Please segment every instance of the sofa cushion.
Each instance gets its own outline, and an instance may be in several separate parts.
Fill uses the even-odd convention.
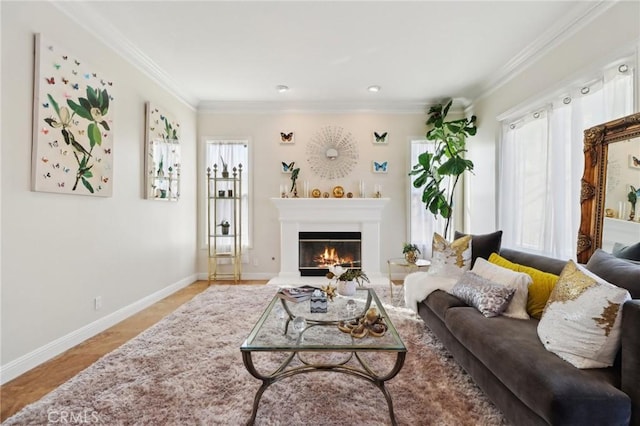
[[[461,277],[451,290],[452,294],[477,309],[486,317],[494,317],[500,315],[507,307],[515,292],[515,288],[510,288],[487,279],[471,271],[467,271]]]
[[[453,277],[457,277],[461,276],[463,272],[469,270],[471,266],[471,236],[466,236],[456,239],[452,242],[449,242],[438,233],[434,233],[432,244],[432,255],[431,264],[429,271],[431,274],[442,275]]]
[[[519,272],[525,273],[531,276],[532,280],[532,284],[528,287],[527,304],[527,312],[532,318],[540,319],[541,316],[550,294],[559,276],[539,270],[535,268],[511,262],[501,256],[493,253],[488,260],[492,263]]]
[[[640,261],[640,242],[630,245],[626,246],[623,244],[616,242],[612,249],[612,254],[616,257],[634,261],[636,262]]]
[[[482,258],[478,258],[471,271],[491,281],[516,290],[509,304],[502,315],[513,318],[524,319],[530,319],[527,310],[528,288],[532,282],[531,276],[525,273],[514,271],[489,262]]]
[[[610,283],[628,290],[633,299],[640,299],[640,265],[634,264],[622,259],[616,257],[598,248],[586,264],[587,269]]]
[[[471,243],[472,255],[472,266],[475,265],[477,259],[480,258],[488,259],[492,253],[499,253],[501,248],[501,242],[503,231],[501,230],[487,234],[464,234],[457,231],[454,234],[454,238],[457,239],[467,235],[471,235],[472,239]]]
[[[620,345],[621,310],[625,301],[630,300],[629,292],[607,282],[570,260],[560,276],[546,306],[538,327],[538,334],[545,348],[578,368],[599,368],[612,366]]]
[[[619,373],[612,368],[580,370],[546,350],[538,338],[536,329],[538,321],[513,319],[502,316],[488,319],[483,317],[476,309],[468,307],[457,307],[446,310],[445,325],[459,341],[515,395],[527,406],[550,424],[626,424],[630,416],[630,401],[628,396],[616,388],[619,384]]]
[[[444,322],[446,312],[449,308],[456,307],[468,307],[468,305],[458,298],[442,290],[436,290],[429,295],[423,302],[425,304]]]

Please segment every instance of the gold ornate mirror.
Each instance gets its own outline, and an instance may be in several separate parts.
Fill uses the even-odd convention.
[[[577,259],[580,263],[586,263],[597,248],[602,248],[603,231],[605,216],[611,216],[618,215],[621,220],[628,220],[625,213],[623,216],[611,206],[606,207],[607,176],[609,145],[618,142],[630,142],[635,147],[639,141],[630,139],[640,137],[640,113],[637,113],[590,128],[584,131],[584,172],[581,182],[581,222],[578,234]],[[636,171],[638,182],[624,182],[635,186],[640,184],[640,171]],[[635,220],[640,234],[640,225],[636,216]],[[629,152],[630,161],[633,161],[634,154]],[[626,164],[622,167],[633,167],[633,162],[628,165]],[[621,207],[626,200],[620,199]],[[640,153],[635,153],[635,157],[640,158]]]

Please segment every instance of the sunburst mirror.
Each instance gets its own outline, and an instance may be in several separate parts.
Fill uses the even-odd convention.
[[[359,156],[356,142],[352,134],[341,127],[337,126],[324,126],[309,141],[306,148],[307,160],[312,171],[321,178],[328,179],[333,179],[342,178],[348,175],[354,168],[358,161]]]

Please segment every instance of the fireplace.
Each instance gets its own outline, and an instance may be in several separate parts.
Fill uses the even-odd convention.
[[[358,232],[361,236],[360,253],[361,266],[373,284],[389,284],[387,276],[381,272],[382,261],[381,256],[381,228],[382,211],[390,199],[383,198],[273,198],[271,200],[277,209],[280,223],[280,270],[278,276],[271,279],[270,283],[279,285],[326,284],[328,279],[318,276],[301,276],[299,265],[299,232]]]
[[[328,267],[335,264],[342,264],[357,269],[361,269],[361,232],[299,232],[299,269],[301,276],[324,276],[328,271]]]

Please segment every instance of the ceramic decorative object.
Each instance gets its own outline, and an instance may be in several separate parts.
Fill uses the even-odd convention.
[[[352,280],[350,281],[338,281],[338,292],[340,295],[347,296],[351,296],[355,294],[356,290],[356,282]]]

